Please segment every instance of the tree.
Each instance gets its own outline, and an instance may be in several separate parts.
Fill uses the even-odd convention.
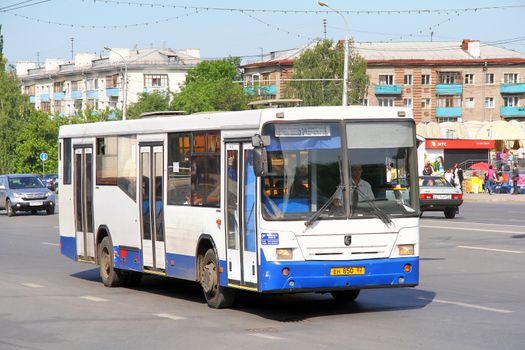
[[[214,61],[204,61],[200,63],[194,68],[188,71],[185,81],[180,93],[175,94],[171,105],[171,109],[176,110],[183,110],[189,113],[208,111],[220,111],[241,110],[246,109],[249,98],[244,94],[242,85],[234,82],[236,80],[240,80],[240,73],[239,68],[240,62],[240,58],[228,58]]]
[[[141,114],[146,112],[161,111],[171,110],[170,101],[172,94],[170,91],[155,91],[151,93],[142,93],[140,94],[137,102],[131,105],[128,109],[128,119],[134,119],[138,118]]]
[[[285,90],[288,97],[294,97],[303,100],[303,104],[307,106],[322,105],[341,105],[342,101],[342,91],[344,64],[344,47],[340,42],[335,46],[332,40],[321,40],[315,46],[304,51],[299,58],[295,60],[293,79],[316,79],[309,81],[294,80],[287,82]],[[348,100],[350,104],[355,104],[365,97],[369,82],[369,79],[366,73],[367,66],[366,61],[355,52],[350,52],[349,59],[349,91]]]

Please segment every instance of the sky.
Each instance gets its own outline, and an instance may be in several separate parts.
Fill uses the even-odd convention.
[[[346,32],[344,19],[346,19],[350,36],[356,41],[431,41],[442,41],[460,41],[466,38],[480,40],[485,43],[495,43],[502,47],[525,53],[525,0],[454,0],[429,1],[425,0],[370,0],[366,1],[344,0],[325,0],[334,10],[355,12],[338,14],[312,0],[267,0],[263,1],[217,0],[182,1],[148,0],[0,0],[0,22],[4,39],[4,54],[12,64],[17,61],[43,61],[47,58],[70,59],[72,51],[102,54],[105,46],[134,48],[167,47],[177,50],[188,48],[200,48],[202,58],[241,56],[246,60],[254,60],[269,52],[302,47],[318,38],[325,37],[323,19],[326,19],[326,37],[335,40],[344,38]],[[280,12],[268,12],[268,10],[304,10],[310,13]],[[480,7],[506,7],[484,10]],[[474,8],[478,11],[456,10]],[[429,12],[408,10],[435,10]],[[358,13],[354,11],[372,11]],[[325,13],[315,11],[331,11]]]

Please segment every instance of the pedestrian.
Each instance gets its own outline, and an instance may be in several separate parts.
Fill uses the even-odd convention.
[[[507,167],[508,163],[508,159],[509,153],[508,155],[508,150],[509,149],[505,148],[504,149],[500,156],[501,158],[501,165],[499,169],[500,170],[505,171]]]
[[[454,168],[454,173],[456,181],[456,187],[462,191],[463,193],[463,189],[462,187],[464,179],[463,169],[460,167],[458,163],[455,163]]]
[[[494,170],[492,165],[489,165],[489,170],[488,168],[487,174],[486,187],[489,194],[491,196],[494,191],[494,182],[496,174]]]
[[[520,142],[520,146],[518,150],[517,151],[518,164],[520,167],[524,167],[525,165],[524,151],[523,147]]]
[[[513,190],[512,194],[515,195],[519,194],[518,191],[519,172],[519,169],[517,163],[514,163],[513,166],[512,172]]]
[[[454,174],[452,168],[448,168],[450,169],[447,169],[444,175],[445,178],[447,182],[448,182],[453,186],[455,186],[454,181]]]

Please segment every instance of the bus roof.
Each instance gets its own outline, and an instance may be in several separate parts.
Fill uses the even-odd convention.
[[[308,107],[273,108],[232,112],[212,112],[187,115],[174,115],[168,112],[164,114],[159,113],[143,119],[77,124],[60,126],[59,138],[72,137],[85,137],[132,134],[148,134],[170,132],[180,132],[198,130],[243,130],[258,131],[263,124],[273,121],[322,120],[340,120],[344,119],[355,120],[371,120],[378,119],[413,120],[411,109],[398,107],[334,106]]]

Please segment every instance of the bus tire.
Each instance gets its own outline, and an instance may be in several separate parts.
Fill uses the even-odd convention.
[[[122,285],[123,277],[121,271],[114,268],[114,260],[113,247],[110,239],[107,235],[106,237],[104,237],[99,245],[99,252],[100,276],[104,285],[107,287],[118,287]]]
[[[11,217],[16,215],[16,211],[15,210],[11,205],[11,203],[9,199],[7,199],[6,204],[6,210],[7,216]]]
[[[217,257],[213,249],[208,249],[204,256],[201,259],[199,276],[199,280],[209,307],[218,309],[230,307],[233,303],[235,298],[235,290],[225,287],[219,286],[219,266]]]
[[[338,302],[342,302],[345,303],[354,301],[359,295],[360,293],[360,289],[356,289],[354,290],[335,291],[331,292],[332,297]]]

